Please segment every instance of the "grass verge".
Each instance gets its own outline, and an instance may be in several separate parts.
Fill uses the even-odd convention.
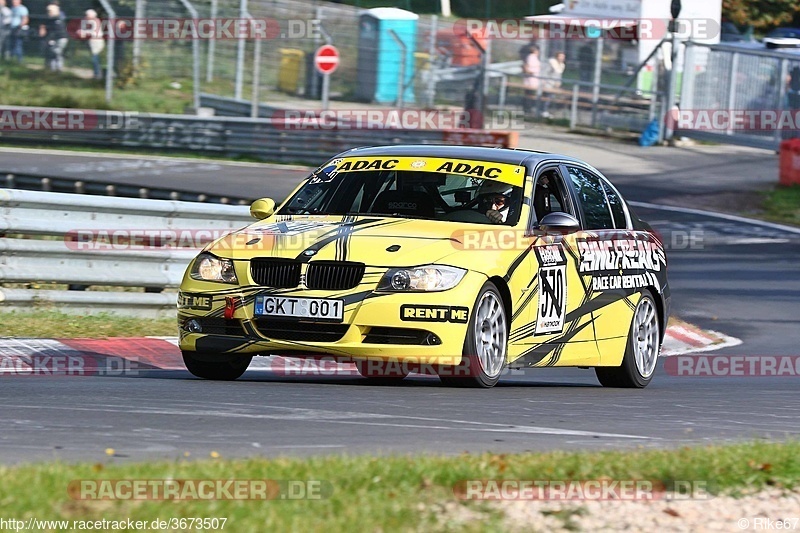
[[[795,185],[791,187],[777,187],[765,195],[763,203],[764,217],[768,220],[800,226],[800,185]]]
[[[84,338],[159,336],[177,336],[176,318],[172,317],[157,319],[147,319],[102,313],[87,315],[68,314],[49,310],[39,310],[28,312],[0,312],[0,336],[11,337],[46,338]]]
[[[256,458],[235,460],[218,459],[130,464],[115,464],[113,449],[96,464],[46,463],[0,468],[0,499],[6,516],[69,519],[146,520],[188,517],[227,518],[226,531],[280,530],[285,531],[352,531],[436,530],[503,531],[503,517],[497,507],[481,502],[456,500],[452,489],[456,483],[471,479],[550,480],[659,480],[670,486],[675,481],[707,481],[716,493],[748,492],[769,487],[795,488],[800,478],[800,442],[760,443],[666,450],[525,454],[464,454],[452,457],[411,456],[369,457]],[[72,500],[66,490],[72,480],[168,479],[215,479],[319,480],[329,488],[322,499],[256,501],[234,500],[192,501],[96,501]],[[457,517],[470,517],[462,523]]]

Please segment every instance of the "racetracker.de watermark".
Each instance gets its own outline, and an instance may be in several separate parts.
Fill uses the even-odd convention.
[[[5,131],[78,131],[135,129],[140,126],[140,119],[142,115],[136,112],[105,111],[99,112],[88,110],[66,109],[30,108],[21,109],[11,108],[0,109],[0,132]]]
[[[131,501],[148,500],[157,501],[166,500],[181,501],[242,500],[321,500],[329,498],[333,492],[332,484],[325,480],[284,480],[262,479],[81,479],[72,481],[68,484],[67,493],[72,500],[107,501],[114,500]]]
[[[125,251],[141,252],[175,249],[199,249],[215,241],[215,250],[264,251],[286,251],[299,253],[315,244],[323,233],[331,229],[327,226],[296,233],[289,231],[282,231],[282,222],[274,224],[248,229],[246,233],[232,233],[232,229],[162,229],[144,228],[74,229],[67,231],[63,238],[64,244],[70,251],[81,252],[94,251],[98,252]]]
[[[470,128],[479,123],[487,130],[525,130],[525,114],[519,110],[503,111],[494,111],[483,114],[478,111],[456,110],[378,109],[357,109],[315,110],[279,110],[271,117],[276,128],[290,130],[393,130],[397,129],[412,130],[449,130]]]
[[[800,356],[714,355],[682,355],[664,358],[664,370],[668,375],[683,377],[800,377]]]
[[[73,19],[67,22],[67,34],[73,39],[84,39],[101,35],[104,39],[124,41],[137,40],[224,40],[257,39],[264,40],[321,38],[320,21],[316,19],[290,19],[281,21],[270,18],[140,18],[123,17],[111,20],[107,19]]]
[[[741,131],[748,132],[759,132],[792,131],[800,130],[800,110],[776,109],[681,109],[674,110],[667,115],[667,126],[674,130],[689,130],[715,132]]]
[[[456,498],[464,500],[554,501],[600,501],[619,500],[642,501],[711,499],[708,480],[675,480],[664,482],[656,480],[612,479],[567,480],[547,479],[487,479],[485,480],[461,480],[452,487]]]
[[[269,362],[269,371],[277,376],[309,378],[356,377],[406,376],[410,374],[464,378],[476,375],[480,364],[466,357],[460,365],[444,365],[432,363],[415,363],[395,358],[354,360],[329,356],[309,356],[307,357],[272,357]],[[516,376],[524,376],[524,370],[506,367],[501,372],[501,377]],[[461,358],[461,354],[450,357],[456,361]],[[436,357],[444,357],[440,353]]]
[[[477,38],[493,40],[579,40],[600,38],[628,41],[635,40],[660,40],[670,35],[670,19],[654,18],[599,18],[556,16],[549,16],[536,19],[495,18],[491,19],[461,19],[455,22],[452,30],[455,36],[471,35]],[[674,28],[675,36],[682,40],[704,40],[713,39],[721,35],[721,27],[718,21],[702,18],[689,18],[676,21]]]
[[[133,356],[127,358],[103,355],[94,356],[90,355],[48,354],[9,355],[2,354],[0,358],[0,377],[23,378],[46,377],[74,377],[105,376],[114,377],[139,375],[140,370],[153,368],[150,364],[143,363]]]

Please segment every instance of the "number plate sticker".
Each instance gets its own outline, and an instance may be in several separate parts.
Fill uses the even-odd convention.
[[[301,298],[263,295],[257,295],[255,302],[255,308],[254,312],[256,316],[267,316],[279,318],[298,318],[314,320],[334,321],[343,322],[344,301],[340,299]]]
[[[559,333],[563,331],[567,303],[566,260],[561,245],[540,246],[535,249],[539,262],[538,289],[539,298],[538,309],[535,331],[534,335]]]

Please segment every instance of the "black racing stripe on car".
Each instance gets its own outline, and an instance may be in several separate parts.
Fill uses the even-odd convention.
[[[590,294],[585,292],[582,304],[576,309],[565,316],[565,323],[573,323],[585,315],[592,312],[597,309],[604,306],[605,304],[596,307],[593,305],[594,300],[589,300]],[[534,321],[520,327],[519,329],[513,330],[509,336],[509,340],[515,342],[534,333],[536,322]]]
[[[343,228],[339,228],[330,236],[318,239],[315,243],[304,250],[295,259],[305,263],[312,259],[313,255],[307,255],[307,252],[311,250],[317,252],[332,242],[335,242],[344,237],[361,230],[369,228],[374,228],[392,224],[396,224],[403,221],[394,220],[390,221],[382,221],[382,219],[378,219],[370,218],[356,221],[343,227],[345,231],[339,231]]]
[[[243,329],[248,337],[261,338],[259,334],[256,330],[251,320],[244,320],[240,323]]]
[[[238,348],[231,350],[225,353],[234,353],[239,352],[245,349],[250,347],[255,344],[259,342],[259,340],[248,340],[247,342],[239,346]]]
[[[541,361],[558,347],[549,343],[544,343],[523,352],[521,356],[512,362],[513,365],[520,366],[533,366]]]
[[[373,292],[370,290],[366,291],[355,293],[349,294],[342,297],[345,306],[361,302],[367,298]]]
[[[503,278],[507,282],[510,280],[514,273],[524,261],[531,252],[534,246],[530,246],[513,261],[507,272]]]
[[[349,223],[338,226],[334,229],[325,233],[318,238],[316,242],[301,252],[295,259],[304,262],[308,262],[313,257],[305,253],[311,250],[318,251],[325,246],[336,241],[342,237],[342,229],[347,228],[352,229],[359,226],[376,222],[381,219],[364,219],[350,223]]]
[[[518,301],[518,305],[512,315],[512,322],[518,318],[525,309],[527,309],[533,299],[538,293],[538,285],[530,290],[528,294],[525,298],[520,304]],[[538,279],[538,274],[534,276],[534,280]]]
[[[635,311],[636,307],[636,305],[631,301],[629,300],[630,296],[626,296],[624,299],[625,304],[628,306],[631,311]]]
[[[572,323],[565,334],[560,337],[559,340],[563,339],[560,345],[553,354],[552,360],[548,362],[546,366],[555,366],[559,360],[567,342],[573,338],[578,333],[590,325],[593,325],[596,319],[593,316],[590,320],[578,326],[578,321]]]
[[[553,352],[553,356],[555,356],[554,352],[559,350],[560,347],[563,351],[563,344],[567,343],[576,335],[592,322],[585,323],[568,334],[564,334],[557,338],[535,346],[523,352],[522,356],[515,361],[521,361],[529,365],[538,363]],[[552,366],[557,360],[552,363],[549,361],[547,366]]]
[[[635,289],[617,289],[612,291],[604,291],[597,296],[592,298],[589,305],[596,311],[615,303],[621,300],[625,300],[629,307],[633,310],[635,306],[631,307],[631,303],[626,300],[638,291]]]
[[[591,292],[589,288],[589,284],[580,271],[580,266],[581,262],[580,255],[577,250],[574,250],[570,245],[568,241],[562,241],[563,247],[566,251],[574,260],[575,268],[584,291],[585,294]]]
[[[533,334],[535,327],[535,321],[524,325],[515,330],[510,333],[509,338],[510,342],[515,342]]]

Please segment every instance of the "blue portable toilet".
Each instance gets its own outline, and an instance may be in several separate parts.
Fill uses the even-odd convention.
[[[356,97],[360,100],[381,103],[393,103],[397,101],[399,81],[402,58],[401,47],[388,30],[394,31],[406,47],[403,100],[411,104],[414,100],[413,82],[415,64],[414,57],[416,42],[417,25],[419,17],[417,14],[397,8],[374,8],[363,12],[359,19],[359,32],[357,70],[357,84]]]

